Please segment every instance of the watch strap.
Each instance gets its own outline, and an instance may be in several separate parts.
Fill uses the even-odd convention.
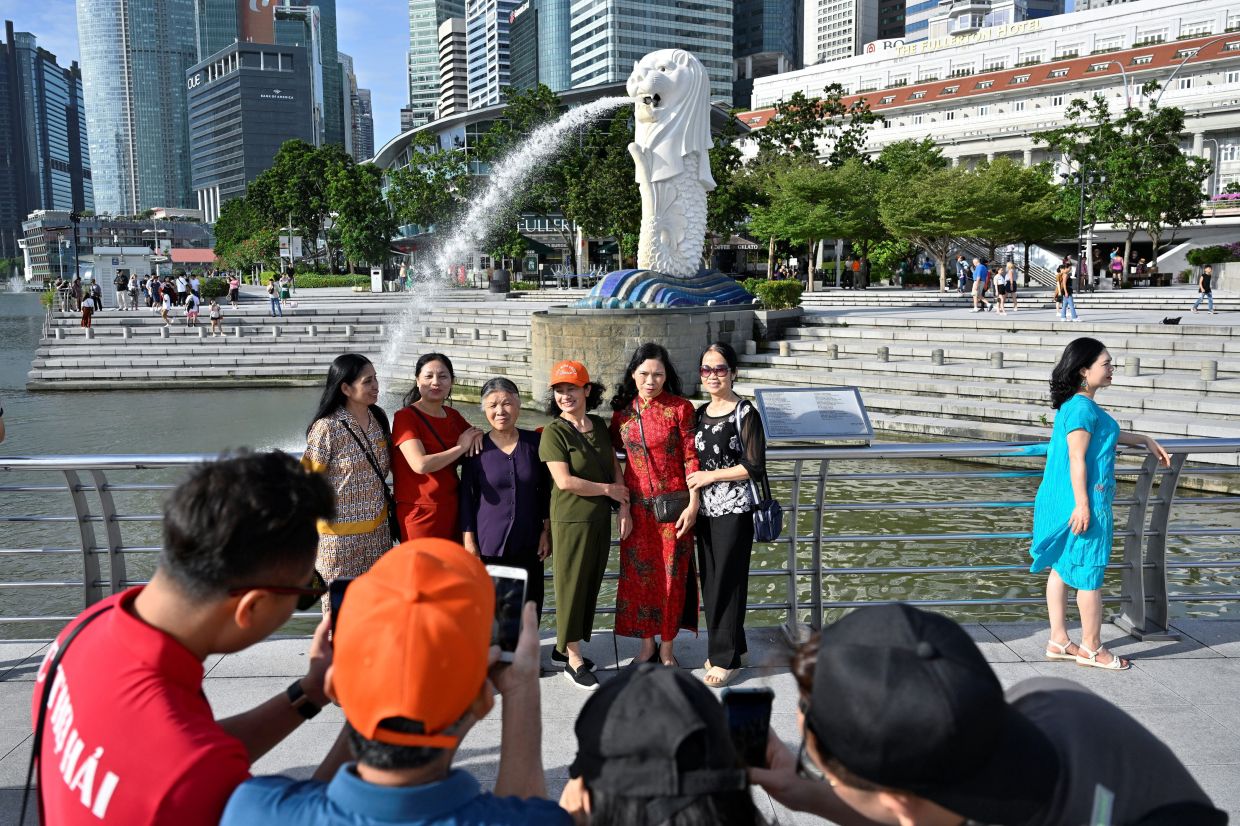
[[[299,678],[290,685],[286,692],[290,703],[294,710],[306,720],[312,719],[320,713],[321,707],[312,702],[306,695]]]

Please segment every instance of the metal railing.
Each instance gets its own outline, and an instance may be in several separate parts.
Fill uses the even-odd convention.
[[[996,491],[1012,480],[1040,478],[1042,460],[1029,456],[1027,445],[983,443],[929,443],[839,447],[770,447],[767,453],[771,476],[785,510],[785,530],[774,546],[787,552],[780,566],[751,569],[751,579],[784,582],[782,599],[748,604],[747,610],[784,613],[786,630],[793,638],[822,625],[826,612],[882,600],[836,598],[825,592],[823,583],[886,575],[987,575],[1028,572],[1028,564],[840,565],[832,547],[939,546],[953,542],[988,543],[1030,539],[1029,530],[863,532],[835,533],[826,526],[831,518],[850,513],[960,512],[959,525],[971,524],[967,515],[988,509],[1027,513],[1033,501],[960,500],[876,501],[846,500],[836,495],[838,487],[865,483],[900,484],[913,480],[944,488],[960,484]],[[195,455],[98,455],[92,456],[0,457],[0,503],[15,500],[12,494],[27,494],[44,503],[67,493],[71,511],[13,514],[0,504],[0,523],[10,537],[19,525],[28,533],[73,525],[74,541],[64,545],[0,547],[5,571],[14,571],[13,559],[79,559],[81,578],[38,577],[0,580],[0,596],[24,589],[81,590],[74,611],[145,580],[129,577],[129,559],[144,556],[148,567],[160,547],[151,537],[161,518],[155,511],[127,513],[118,508],[117,497],[137,494],[152,498],[170,490],[186,468],[215,457]],[[1218,574],[1208,588],[1175,594],[1168,587],[1168,571],[1192,569],[1205,581],[1209,572],[1240,569],[1240,557],[1231,546],[1219,558],[1168,560],[1168,539],[1240,536],[1240,518],[1234,527],[1181,527],[1169,522],[1174,507],[1240,505],[1240,496],[1176,496],[1181,477],[1240,476],[1238,468],[1217,464],[1186,465],[1191,455],[1229,456],[1240,453],[1240,438],[1168,440],[1162,443],[1173,459],[1166,469],[1142,450],[1122,453],[1140,462],[1120,464],[1116,472],[1125,495],[1116,494],[1116,511],[1127,508],[1127,520],[1116,520],[1115,535],[1123,550],[1107,567],[1123,572],[1119,594],[1104,599],[1119,608],[1112,621],[1141,640],[1169,637],[1170,603],[1194,601],[1216,603],[1240,600]],[[1042,604],[1041,577],[1029,581],[1030,596],[957,597],[901,600],[917,605],[970,610]],[[71,615],[12,613],[0,608],[0,625],[65,623]],[[614,613],[614,606],[599,605],[599,613]],[[25,478],[34,475],[44,480],[36,484]],[[951,462],[940,470],[935,461]]]

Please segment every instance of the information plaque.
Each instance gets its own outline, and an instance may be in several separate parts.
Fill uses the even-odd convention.
[[[859,391],[856,387],[842,386],[836,387],[784,388],[755,388],[755,400],[763,421],[767,441],[788,440],[862,440],[868,443],[873,437],[873,429]]]

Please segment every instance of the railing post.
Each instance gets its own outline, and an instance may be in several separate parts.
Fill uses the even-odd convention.
[[[1151,455],[1146,458],[1134,483],[1134,503],[1129,510],[1127,524],[1127,535],[1124,542],[1123,559],[1125,567],[1122,573],[1121,596],[1124,600],[1121,605],[1119,614],[1112,617],[1112,622],[1130,633],[1145,627],[1146,611],[1143,571],[1144,528],[1148,501],[1157,469],[1157,458]]]
[[[115,594],[124,589],[127,578],[120,523],[117,519],[117,512],[104,470],[92,470],[91,473],[100,501],[108,547],[110,593]]]
[[[814,527],[811,563],[812,578],[811,583],[811,608],[810,627],[815,630],[821,630],[823,622],[822,547],[825,489],[830,459],[823,459],[819,464],[814,515],[815,520]]]
[[[1128,535],[1125,540],[1121,595],[1123,602],[1119,613],[1110,619],[1113,623],[1135,638],[1142,640],[1174,639],[1178,637],[1167,632],[1168,600],[1165,563],[1166,529],[1172,499],[1186,455],[1180,454],[1172,456],[1172,463],[1159,485],[1159,498],[1150,519],[1150,537],[1147,543],[1145,525],[1150,495],[1158,470],[1158,459],[1152,454],[1146,457],[1134,486],[1135,503],[1130,509],[1127,524]],[[1154,566],[1148,571],[1145,566],[1148,562]]]
[[[101,578],[93,528],[89,524],[89,506],[78,473],[73,470],[64,470],[69,493],[73,504],[81,541],[83,580],[83,609],[104,598],[100,584]]]
[[[807,636],[802,630],[798,614],[797,564],[798,509],[804,460],[795,460],[791,499],[785,512],[788,516],[787,522],[788,562],[788,616],[783,629],[786,637],[792,644],[799,644]]]
[[[1139,638],[1144,640],[1167,639],[1178,639],[1180,635],[1168,632],[1169,620],[1169,606],[1166,565],[1167,526],[1183,466],[1187,458],[1187,454],[1176,454],[1171,457],[1171,466],[1160,476],[1157,497],[1150,519],[1150,532],[1145,550],[1146,563],[1152,563],[1152,567],[1143,569],[1147,605],[1146,614],[1146,627]]]

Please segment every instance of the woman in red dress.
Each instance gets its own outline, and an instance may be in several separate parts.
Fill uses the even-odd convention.
[[[698,596],[694,566],[694,526],[699,504],[699,491],[689,491],[685,476],[700,469],[694,443],[695,413],[692,404],[682,397],[681,384],[664,347],[648,342],[635,350],[612,405],[614,411],[611,423],[612,441],[626,453],[624,480],[630,492],[632,531],[621,543],[620,568],[615,634],[639,638],[643,641],[635,663],[659,659],[664,665],[677,666],[673,646],[679,628],[697,630]],[[673,522],[658,522],[655,513],[655,497],[669,496],[686,505]],[[660,636],[658,648],[653,637]]]
[[[461,414],[445,404],[452,388],[454,373],[449,357],[439,353],[429,353],[420,357],[415,366],[415,383],[404,399],[404,407],[395,413],[392,425],[392,440],[397,449],[393,455],[392,466],[397,515],[401,525],[401,541],[426,537],[462,541],[458,521],[458,486],[457,467],[461,458],[479,453],[483,433],[479,428],[470,426]]]

